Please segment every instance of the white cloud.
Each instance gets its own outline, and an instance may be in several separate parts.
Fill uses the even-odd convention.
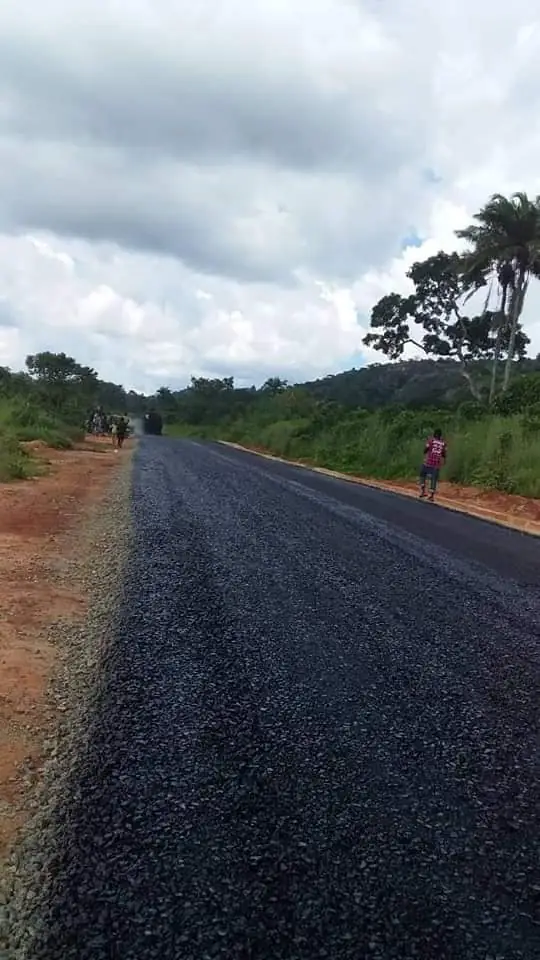
[[[437,6],[426,1],[258,0],[254,3],[171,0],[120,0],[106,7],[81,0],[75,18],[68,0],[44,0],[40,6],[7,0],[0,6],[0,362],[19,367],[28,351],[63,348],[107,377],[141,389],[186,382],[190,374],[236,375],[241,381],[258,381],[275,372],[293,379],[320,375],[375,356],[361,345],[372,304],[387,291],[406,288],[405,272],[414,260],[455,246],[454,233],[493,191],[539,191],[540,23],[534,0],[522,0],[518,9],[485,1]],[[540,350],[540,290],[533,290],[525,317],[536,353]],[[412,232],[424,239],[420,247],[401,248]]]

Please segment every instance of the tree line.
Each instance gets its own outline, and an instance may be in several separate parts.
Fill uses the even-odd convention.
[[[80,422],[93,407],[101,406],[110,411],[140,415],[147,405],[147,399],[134,391],[126,391],[121,385],[101,380],[94,369],[77,361],[63,352],[44,351],[26,357],[25,370],[16,372],[6,367],[0,367],[0,398],[7,400],[17,400],[30,406],[41,405],[62,420]]]
[[[268,408],[268,400],[286,392],[288,407],[303,411],[315,397],[320,403],[336,403],[346,408],[375,409],[380,406],[407,407],[455,407],[469,399],[479,409],[495,411],[531,403],[536,389],[531,381],[516,388],[505,403],[514,374],[536,374],[540,369],[540,358],[527,359],[530,340],[521,320],[531,282],[540,277],[540,197],[531,199],[524,193],[517,193],[508,198],[496,193],[474,216],[472,224],[455,233],[466,244],[462,253],[441,251],[423,261],[415,262],[407,274],[413,290],[406,296],[393,292],[384,296],[373,307],[364,343],[376,349],[392,363],[375,364],[305,384],[290,386],[283,379],[271,378],[260,388],[235,389],[232,377],[209,379],[193,377],[188,389],[174,393],[163,387],[155,398],[166,420],[178,419],[192,426],[234,419],[256,405],[262,411]],[[407,345],[414,345],[427,359],[402,362]],[[481,308],[471,316],[468,309],[472,300],[481,301]],[[275,406],[276,417],[283,411],[283,398]]]
[[[390,361],[293,386],[279,377],[270,377],[261,387],[236,387],[232,376],[218,378],[192,377],[188,387],[176,392],[163,385],[152,397],[126,390],[119,384],[102,381],[95,370],[62,353],[42,352],[26,357],[26,370],[18,373],[0,366],[0,396],[25,398],[29,402],[42,403],[63,419],[80,420],[93,406],[102,405],[106,410],[139,416],[154,407],[168,423],[181,422],[193,428],[233,421],[256,407],[262,418],[312,415],[316,408],[334,405],[349,409],[455,407],[470,399],[478,409],[502,410],[515,373],[539,374],[540,362],[526,357],[530,340],[521,322],[530,284],[540,277],[540,196],[530,200],[523,192],[507,198],[495,194],[475,216],[471,225],[456,233],[465,243],[464,253],[441,252],[413,265],[407,274],[413,290],[406,296],[390,292],[372,307],[369,331],[363,340]],[[403,361],[404,350],[410,343],[421,351],[426,360]],[[508,400],[506,406],[517,403],[516,395],[526,395],[529,404],[535,388],[529,384],[513,391],[514,400]],[[482,296],[482,309],[470,316],[467,310],[476,294]]]

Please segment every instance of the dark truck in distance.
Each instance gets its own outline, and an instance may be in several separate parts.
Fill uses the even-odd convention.
[[[155,411],[148,411],[143,418],[143,428],[144,434],[148,435],[161,436],[162,434],[163,424],[162,417]]]

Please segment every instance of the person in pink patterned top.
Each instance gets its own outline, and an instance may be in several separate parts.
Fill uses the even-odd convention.
[[[447,450],[447,442],[443,439],[441,430],[437,429],[427,441],[424,450],[424,459],[420,473],[420,498],[426,498],[426,485],[429,477],[430,483],[430,491],[428,499],[433,502],[440,472],[446,460]]]

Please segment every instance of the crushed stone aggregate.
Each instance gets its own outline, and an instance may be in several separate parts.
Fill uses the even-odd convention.
[[[91,737],[95,698],[101,680],[101,659],[115,625],[119,599],[124,587],[124,564],[130,552],[130,518],[131,462],[127,459],[115,476],[104,501],[94,505],[70,535],[73,545],[73,557],[59,558],[55,580],[77,587],[90,598],[88,616],[85,621],[61,619],[47,628],[47,641],[58,646],[58,657],[48,695],[52,712],[59,718],[56,727],[44,740],[42,746],[44,760],[40,764],[40,776],[26,802],[33,814],[0,879],[0,960],[16,960],[33,955],[33,943],[40,936],[45,914],[42,902],[48,891],[55,850],[63,839],[63,810],[65,798],[80,760],[85,754],[87,739]]]
[[[136,453],[133,476],[130,554],[124,565],[125,586],[116,629],[107,642],[83,750],[65,784],[62,805],[48,834],[49,859],[24,960],[336,960],[432,958],[439,960],[532,960],[540,955],[540,541],[465,517],[212,445],[146,437]]]

